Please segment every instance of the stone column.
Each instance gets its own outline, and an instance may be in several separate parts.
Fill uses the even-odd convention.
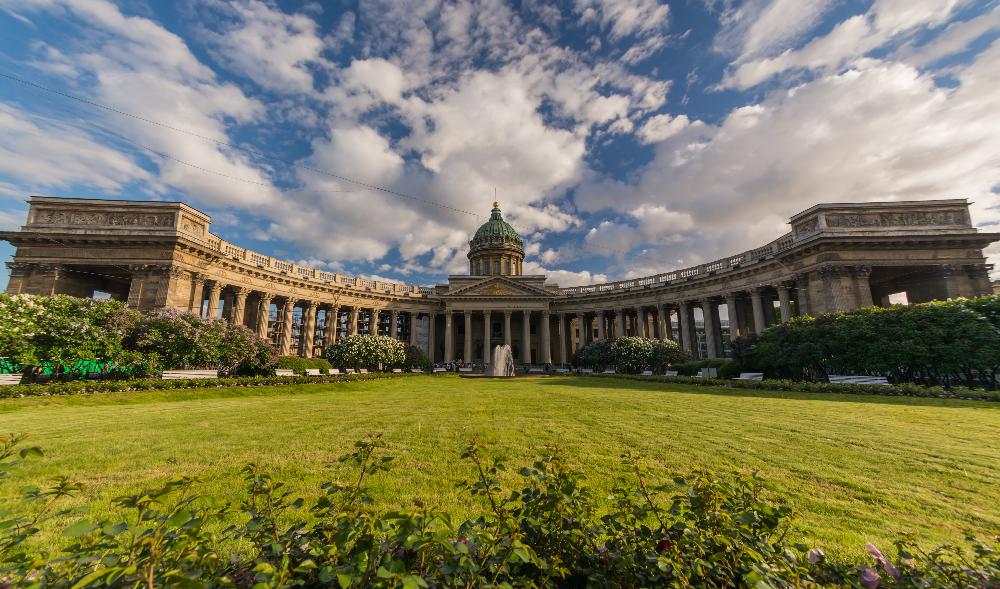
[[[674,340],[674,336],[672,332],[672,327],[670,314],[671,312],[670,307],[664,304],[659,304],[657,310],[660,330],[659,335],[661,340]]]
[[[874,305],[871,288],[870,277],[872,270],[871,266],[861,265],[850,267],[850,272],[853,279],[855,295],[855,301],[858,308],[865,307],[869,307]]]
[[[504,310],[504,344],[510,347],[512,342],[511,323],[511,316],[512,312],[509,310]]]
[[[708,358],[717,358],[721,355],[718,346],[716,327],[716,315],[717,309],[709,299],[704,299],[701,303],[703,313],[707,355]]]
[[[230,314],[230,323],[237,325],[242,325],[244,322],[247,295],[250,293],[249,289],[245,287],[235,287],[233,294],[233,302]]]
[[[744,335],[741,330],[740,325],[738,308],[736,294],[735,292],[730,292],[725,295],[727,310],[730,336],[731,341],[740,336]]]
[[[696,358],[697,354],[695,349],[695,345],[696,340],[693,327],[693,315],[691,311],[690,304],[686,301],[682,301],[678,303],[679,311],[679,326],[681,334],[681,344],[683,349],[691,354],[692,358]]]
[[[605,315],[604,311],[599,311],[596,313],[597,331],[597,339],[602,340],[606,339],[605,328],[606,328]]]
[[[428,357],[430,362],[435,362],[436,350],[436,312],[432,312],[428,314],[429,325],[428,330],[428,351],[427,349]]]
[[[466,364],[472,361],[472,317],[470,311],[463,311],[464,319],[464,333],[463,360]]]
[[[188,312],[200,315],[202,302],[204,295],[203,287],[204,287],[205,280],[204,276],[196,272],[191,272],[191,285],[192,283],[191,295]]]
[[[349,336],[358,335],[359,331],[358,326],[360,319],[360,309],[356,306],[354,306],[349,313],[347,330]]]
[[[394,309],[390,311],[390,331],[389,335],[394,339],[398,339],[398,311]]]
[[[792,314],[790,300],[790,288],[787,284],[783,283],[778,285],[778,295],[781,318],[782,323],[788,322],[791,318]],[[869,299],[870,297],[870,290],[869,292]]]
[[[989,272],[990,268],[985,264],[974,264],[965,266],[964,268],[968,277],[971,288],[970,296],[975,297],[989,295],[993,293],[993,287],[990,279]]]
[[[222,288],[222,284],[218,281],[212,281],[209,290],[206,317],[210,319],[217,319],[219,311],[219,304]]]
[[[525,364],[531,364],[530,333],[531,312],[528,309],[523,312],[522,348],[522,362]]]
[[[484,327],[483,348],[483,358],[485,364],[492,360],[491,353],[491,311],[488,310],[483,311],[484,319],[483,323]]]
[[[339,318],[339,307],[335,305],[332,307],[327,309],[324,321],[324,335],[323,342],[324,348],[336,343],[337,333],[337,326]]]
[[[615,338],[624,337],[626,332],[625,315],[624,308],[619,308],[616,312]]]
[[[290,299],[285,299],[282,310],[281,317],[281,326],[278,342],[279,355],[284,356],[289,356],[291,352],[293,313],[294,301]]]
[[[648,337],[646,333],[647,324],[646,319],[646,311],[644,307],[636,307],[637,320],[637,324],[636,335],[643,338]]]
[[[798,312],[803,315],[809,315],[813,314],[809,292],[809,275],[804,273],[795,275],[796,298],[798,305]]]
[[[560,340],[560,363],[565,365],[568,361],[567,350],[567,340],[566,317],[564,313],[559,313],[558,315],[559,329],[558,329]]]
[[[455,361],[454,348],[453,313],[450,309],[445,311],[445,362],[450,362]]]
[[[750,290],[753,312],[755,333],[759,335],[763,332],[766,327],[766,320],[763,306],[762,295],[762,288],[756,287]]]
[[[578,333],[576,345],[576,349],[578,350],[583,347],[585,339],[585,330],[584,313],[577,313]]]
[[[313,358],[313,350],[315,339],[317,304],[315,301],[308,301],[303,308],[303,313],[301,333],[299,349],[299,355],[306,358]]]
[[[368,332],[370,336],[374,335],[378,335],[378,331],[380,314],[380,309],[374,308],[370,312]]]
[[[416,312],[411,311],[409,314],[410,332],[409,341],[409,345],[415,347],[417,346],[417,330],[419,314]]]
[[[546,364],[552,364],[551,352],[550,331],[550,315],[548,311],[543,311],[541,315],[540,350],[541,358],[539,359],[539,363]]]
[[[268,337],[268,333],[270,314],[270,307],[272,300],[272,295],[268,293],[261,293],[257,316],[257,322],[255,326],[255,330],[258,337],[266,340]]]

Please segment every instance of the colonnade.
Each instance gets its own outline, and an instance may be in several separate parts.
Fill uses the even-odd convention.
[[[553,364],[552,334],[553,330],[553,313],[546,310],[514,310],[508,309],[460,310],[446,309],[444,313],[444,356],[442,360],[446,362],[461,360],[468,362],[479,360],[485,363],[490,363],[493,347],[502,343],[511,346],[516,361],[525,364]],[[558,360],[563,363],[567,361],[565,340],[556,351]],[[457,346],[456,337],[458,330],[456,323],[456,315],[460,316],[462,345],[460,351]],[[512,317],[520,322],[520,332],[518,335],[512,325]],[[565,334],[565,327],[554,326],[557,334]],[[502,322],[493,323],[494,316],[502,316]],[[494,329],[495,325],[501,329]]]
[[[281,356],[294,355],[313,357],[324,348],[336,342],[342,336],[364,334],[387,335],[416,346],[420,313],[382,307],[316,301],[257,291],[238,285],[227,285],[220,281],[207,279],[195,274],[192,278],[192,291],[188,311],[204,317],[221,318],[232,324],[244,325],[254,331],[259,338],[271,340]]]

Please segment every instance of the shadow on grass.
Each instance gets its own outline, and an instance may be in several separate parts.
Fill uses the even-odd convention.
[[[1000,403],[987,401],[925,397],[853,394],[845,393],[779,391],[759,389],[748,389],[693,385],[666,382],[623,379],[608,377],[569,376],[540,379],[534,383],[540,386],[566,386],[570,383],[576,387],[592,389],[619,389],[638,390],[667,393],[674,392],[722,396],[841,402],[955,408],[976,408],[1000,410]]]

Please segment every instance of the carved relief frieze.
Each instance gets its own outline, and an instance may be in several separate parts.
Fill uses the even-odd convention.
[[[951,210],[949,211],[917,211],[866,213],[830,213],[826,215],[826,223],[828,227],[835,228],[897,227],[922,226],[967,225],[965,214],[962,210]]]
[[[794,228],[794,232],[796,236],[804,235],[816,232],[818,229],[818,218],[814,217],[798,224]]]
[[[172,227],[174,218],[172,213],[135,213],[88,211],[69,211],[50,209],[41,209],[34,216],[34,224],[48,225],[101,226],[144,227]]]

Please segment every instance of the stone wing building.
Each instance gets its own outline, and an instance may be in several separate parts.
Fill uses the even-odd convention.
[[[790,218],[791,231],[760,247],[696,266],[614,283],[562,288],[539,276],[523,275],[523,242],[495,202],[490,218],[470,240],[469,275],[450,276],[446,284],[424,287],[332,273],[273,258],[227,242],[212,233],[209,216],[183,203],[62,198],[33,196],[26,224],[18,231],[0,232],[0,237],[15,246],[8,292],[46,295],[109,296],[140,310],[172,309],[241,323],[272,340],[282,354],[314,355],[341,336],[382,333],[424,348],[434,361],[482,362],[495,344],[509,343],[521,364],[569,363],[573,350],[588,341],[632,335],[674,339],[697,357],[723,356],[730,338],[760,331],[791,316],[890,304],[891,296],[914,302],[987,294],[993,292],[983,249],[1000,238],[1000,234],[980,232],[972,224],[965,199],[928,201],[817,205]]]

